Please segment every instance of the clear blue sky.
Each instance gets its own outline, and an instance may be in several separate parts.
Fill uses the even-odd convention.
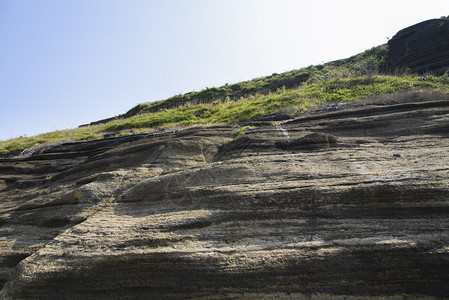
[[[324,0],[303,1],[297,0],[178,0],[0,0],[0,140],[25,135],[29,136],[44,132],[75,127],[82,124],[123,113],[139,103],[158,100],[189,91],[241,81],[347,57],[377,45],[385,43],[399,30],[424,20],[449,14],[449,0],[378,0],[374,1]]]

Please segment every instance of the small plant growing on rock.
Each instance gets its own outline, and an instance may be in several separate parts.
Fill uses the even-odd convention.
[[[241,137],[250,129],[255,128],[251,126],[245,126],[241,128],[240,129],[237,133],[235,139],[237,139]]]

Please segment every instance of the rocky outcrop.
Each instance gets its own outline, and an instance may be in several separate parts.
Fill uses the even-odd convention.
[[[438,74],[444,74],[449,68],[449,19],[433,19],[422,22],[399,31],[388,43],[389,47],[389,58],[392,71],[399,70],[407,70],[412,72],[423,73],[428,72]]]
[[[366,103],[360,106],[344,106],[280,123],[260,122],[241,137],[235,138],[238,127],[200,127],[153,135],[143,135],[122,139],[55,145],[27,156],[0,159],[0,276],[2,287],[1,299],[86,299],[275,298],[367,298],[444,297],[449,294],[449,128],[449,100],[437,100],[396,104]]]

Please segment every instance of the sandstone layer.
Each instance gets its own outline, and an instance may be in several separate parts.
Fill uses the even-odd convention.
[[[428,298],[449,296],[449,101],[435,99],[421,102],[388,103],[374,102],[359,105],[336,105],[306,116],[283,122],[254,122],[244,135],[236,138],[238,127],[206,127],[86,142],[60,144],[30,149],[19,156],[0,159],[0,261],[1,299],[114,299],[259,298],[305,299]]]

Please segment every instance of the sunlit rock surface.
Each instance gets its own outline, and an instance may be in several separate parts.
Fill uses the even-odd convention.
[[[0,159],[0,286],[2,299],[81,299],[212,298],[359,299],[392,297],[390,299],[446,297],[449,293],[449,101],[430,100],[395,104],[375,102],[362,105],[341,105],[283,123],[259,122],[236,140],[238,128],[228,127],[191,128],[178,131],[49,146],[32,149],[20,156]]]

